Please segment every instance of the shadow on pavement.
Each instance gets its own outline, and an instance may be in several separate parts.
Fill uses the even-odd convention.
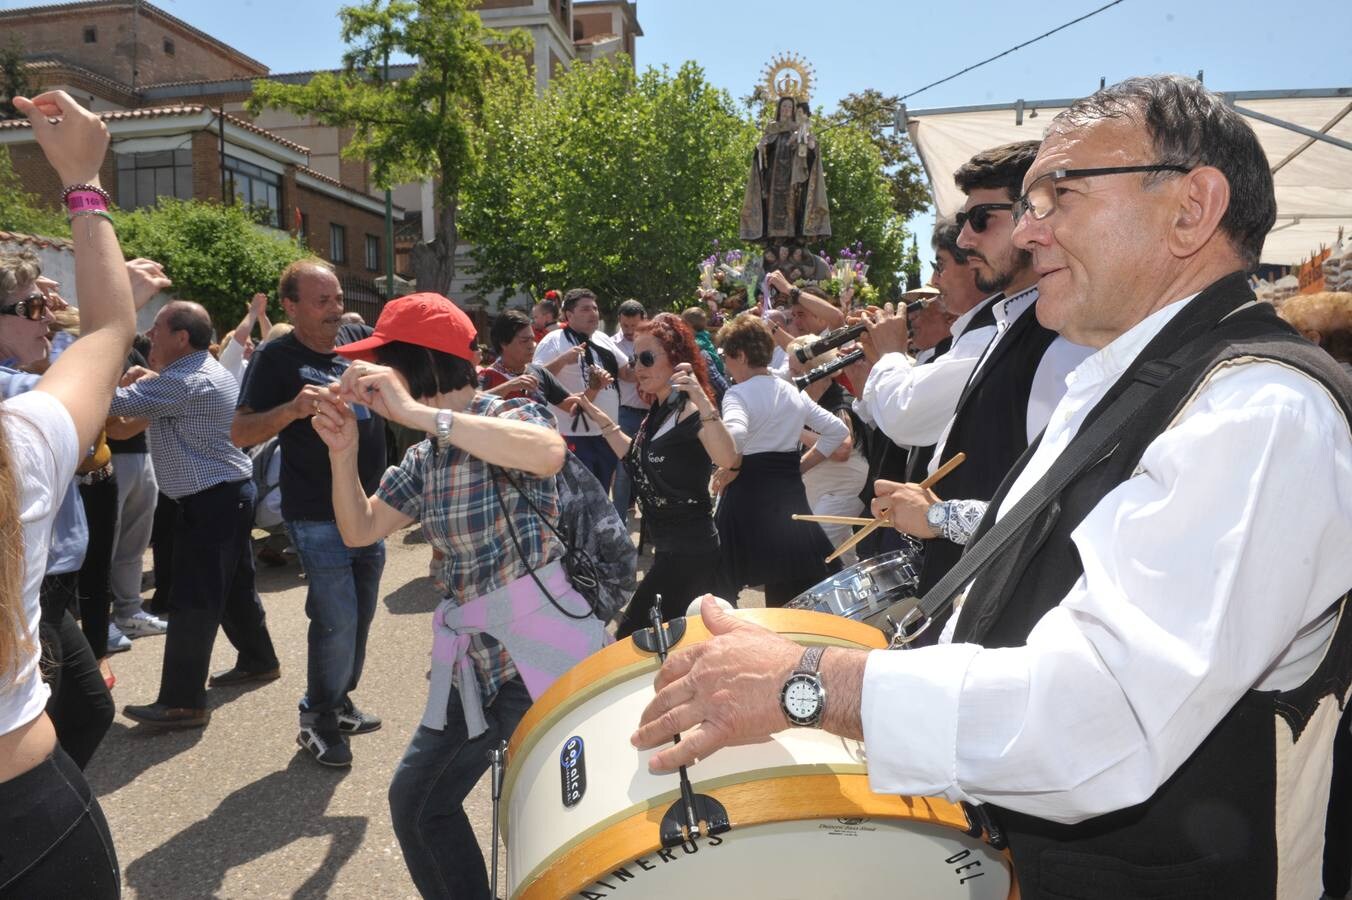
[[[330,892],[341,869],[360,847],[368,826],[367,817],[325,815],[337,785],[349,770],[321,768],[303,751],[297,751],[285,770],[272,773],[228,795],[208,817],[197,822],[126,866],[124,882],[141,897],[196,897],[219,896],[227,872],[302,839],[329,838],[324,860],[292,896],[299,898],[322,898]]]
[[[119,790],[144,772],[194,747],[202,738],[205,729],[159,730],[141,725],[131,726],[122,721],[114,721],[105,736],[85,773],[96,796],[105,796]]]
[[[416,614],[433,612],[442,599],[431,577],[424,576],[408,582],[398,589],[384,596],[384,603],[391,614]]]

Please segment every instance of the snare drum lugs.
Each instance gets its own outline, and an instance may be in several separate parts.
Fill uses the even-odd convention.
[[[559,900],[563,898],[637,898],[656,900],[709,896],[770,898],[897,897],[1007,900],[1012,888],[1006,857],[963,832],[970,826],[962,809],[943,800],[875,794],[869,789],[862,744],[813,729],[792,729],[762,744],[724,749],[688,769],[696,792],[719,799],[730,816],[732,831],[685,848],[661,849],[658,824],[679,793],[676,775],[649,775],[646,764],[651,752],[634,750],[628,740],[652,694],[658,660],[626,639],[602,650],[570,671],[533,706],[512,737],[504,795],[508,857],[508,896],[514,900]],[[786,610],[744,610],[737,614],[801,642],[876,649],[883,645],[881,632],[861,623],[811,612]],[[678,649],[709,637],[700,619],[692,616]]]

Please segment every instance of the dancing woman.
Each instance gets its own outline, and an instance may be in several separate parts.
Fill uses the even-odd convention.
[[[683,616],[691,600],[707,592],[720,592],[718,532],[714,526],[708,484],[712,466],[734,467],[739,454],[715,407],[706,364],[688,324],[672,313],[663,313],[638,326],[634,341],[636,377],[640,396],[651,399],[649,412],[632,440],[585,395],[577,395],[585,414],[598,424],[610,447],[623,461],[635,487],[647,533],[655,548],[654,560],[619,623],[616,635],[620,639],[645,626],[655,596],[661,594],[663,620]]]
[[[444,297],[422,292],[387,303],[370,338],[335,348],[356,362],[315,405],[314,426],[328,446],[333,474],[333,503],[339,531],[348,546],[365,546],[417,521],[443,555],[448,594],[434,613],[431,684],[425,714],[395,774],[389,793],[394,828],[414,883],[424,897],[488,897],[489,885],[483,858],[462,803],[488,767],[488,750],[509,737],[529,706],[559,675],[609,641],[603,624],[569,582],[560,561],[565,549],[541,518],[557,518],[555,475],[563,466],[565,447],[546,409],[524,399],[506,401],[475,390],[475,328],[465,313]],[[409,449],[401,465],[388,469],[373,496],[365,496],[357,472],[356,418],[350,403],[364,405],[387,419],[430,436]]]

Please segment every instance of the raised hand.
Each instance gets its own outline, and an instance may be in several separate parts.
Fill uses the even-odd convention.
[[[127,262],[126,266],[132,288],[134,305],[137,310],[142,309],[155,295],[171,286],[173,282],[165,275],[161,264],[149,259],[137,258]]]
[[[312,426],[334,456],[355,451],[358,443],[358,435],[355,415],[350,407],[339,398],[338,386],[336,384],[320,390],[313,403]]]
[[[368,406],[372,411],[386,419],[416,429],[420,427],[412,418],[415,407],[419,406],[410,395],[402,378],[391,368],[366,362],[354,362],[343,375],[339,383],[339,397],[349,403],[359,403]]]
[[[84,183],[97,185],[101,165],[106,155],[109,139],[108,131],[100,117],[83,108],[64,91],[47,91],[33,98],[14,96],[12,103],[16,110],[27,117],[32,127],[34,137],[65,186]]]

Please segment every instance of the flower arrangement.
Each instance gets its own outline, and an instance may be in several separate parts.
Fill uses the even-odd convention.
[[[741,249],[735,248],[720,251],[716,238],[713,243],[713,252],[699,264],[701,291],[719,293],[718,305],[725,310],[740,310],[754,303],[761,275],[761,267],[757,254],[745,254]]]

